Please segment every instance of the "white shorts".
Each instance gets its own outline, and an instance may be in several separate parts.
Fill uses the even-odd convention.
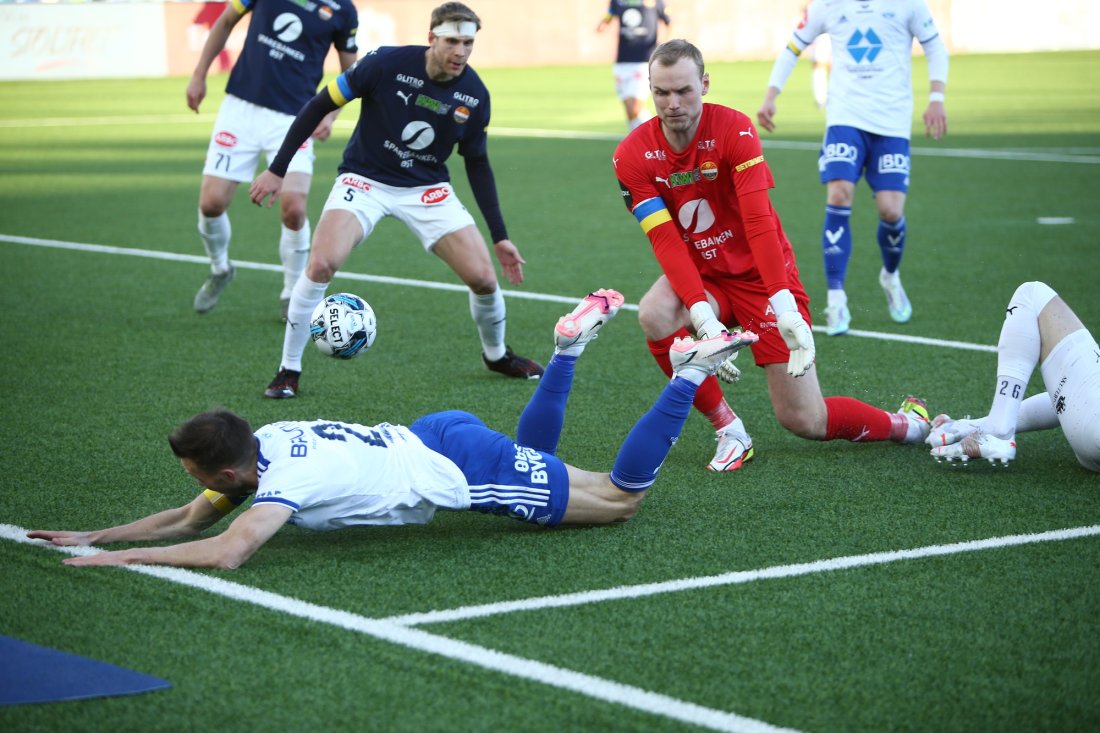
[[[203,174],[238,182],[251,182],[255,176],[261,152],[265,153],[268,164],[274,159],[295,117],[247,102],[228,94],[220,106],[209,145]],[[292,158],[287,173],[302,173],[312,176],[314,159],[313,140],[311,136]]]
[[[1081,329],[1071,334],[1058,343],[1041,366],[1045,386],[1063,431],[1080,464],[1091,471],[1100,472],[1100,411],[1100,346],[1087,330]]]
[[[347,210],[356,216],[363,230],[362,240],[366,239],[380,220],[386,216],[392,216],[401,221],[419,238],[423,247],[429,252],[443,236],[475,224],[472,216],[461,202],[448,182],[425,186],[393,187],[353,173],[344,173],[337,176],[332,190],[324,206],[324,210],[335,209]]]
[[[631,98],[646,100],[649,95],[648,63],[616,63],[612,66],[615,80],[616,92],[620,100]]]

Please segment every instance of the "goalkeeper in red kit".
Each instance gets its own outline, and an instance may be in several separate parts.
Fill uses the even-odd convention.
[[[806,292],[801,282],[791,246],[767,192],[775,185],[751,118],[726,106],[702,103],[710,83],[700,51],[691,43],[678,38],[657,47],[649,61],[650,88],[658,115],[629,134],[616,149],[613,162],[626,204],[648,237],[663,273],[639,302],[639,320],[653,356],[666,374],[671,374],[669,351],[675,339],[692,333],[706,339],[737,326],[755,332],[761,339],[751,347],[756,364],[765,369],[772,406],[781,425],[800,437],[816,440],[922,442],[929,433],[927,410],[920,400],[908,396],[898,412],[887,411],[848,397],[823,398],[814,366],[815,351]],[[709,470],[734,471],[755,455],[745,423],[730,409],[717,379],[711,375],[698,391],[693,404],[715,425],[718,448]],[[740,372],[729,362],[718,373],[728,381],[735,381]]]

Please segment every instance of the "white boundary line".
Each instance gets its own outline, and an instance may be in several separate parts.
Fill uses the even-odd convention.
[[[953,148],[912,147],[910,153],[919,156],[1037,162],[1074,163],[1095,165],[1100,164],[1100,156],[1094,148],[1066,149],[1059,152],[1051,150]],[[107,116],[29,119],[0,119],[0,129],[13,129],[51,127],[113,126],[121,125],[202,123],[206,125],[213,124],[215,114],[181,114],[164,115]],[[623,136],[619,133],[611,133],[534,128],[490,127],[488,131],[491,136],[518,138],[560,139],[619,142]],[[764,148],[819,151],[820,143],[769,139],[762,141]],[[351,130],[356,121],[341,119],[334,124],[338,128]]]
[[[570,691],[609,703],[727,733],[799,733],[791,729],[777,727],[758,720],[701,706],[657,693],[430,633],[385,619],[373,619],[260,590],[234,582],[184,569],[143,565],[127,565],[123,569],[158,578],[271,610],[360,633],[409,648]],[[57,547],[43,541],[27,539],[25,528],[0,523],[0,538],[51,549],[71,555],[90,555],[101,551],[86,547]]]
[[[497,614],[577,605],[751,582],[758,580],[786,578],[903,561],[1056,541],[1063,541],[1100,535],[1100,525],[1080,527],[852,556],[665,582],[459,608],[450,610],[373,619],[275,594],[216,577],[178,568],[128,564],[124,569],[291,615],[372,636],[398,645],[574,692],[602,701],[720,731],[735,733],[764,733],[797,732],[732,713],[711,709],[639,688],[509,654],[412,628],[418,624],[460,620]],[[58,547],[41,540],[27,539],[25,527],[0,523],[0,538],[75,555],[97,554],[100,550],[88,547]]]
[[[0,234],[0,242],[57,249],[137,257],[209,265],[209,258],[205,256],[181,254],[136,248],[129,248],[26,237],[14,235]],[[854,329],[847,332],[849,336],[966,350],[996,353],[996,346]],[[343,279],[457,292],[467,292],[465,285],[339,271],[335,277]],[[540,293],[502,289],[502,293],[508,298],[569,304],[575,304],[577,298]],[[234,267],[282,273],[280,265],[239,260],[234,259]],[[636,311],[639,307],[635,304],[625,304],[623,309]],[[813,330],[822,334],[825,330],[823,326],[814,326]]]

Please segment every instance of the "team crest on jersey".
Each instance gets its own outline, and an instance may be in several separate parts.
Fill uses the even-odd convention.
[[[708,181],[712,181],[716,179],[718,175],[718,165],[712,161],[705,161],[700,165],[699,169],[703,179]]]
[[[318,14],[322,20],[327,21],[331,19],[333,14],[332,10],[326,6],[319,7]]]
[[[214,138],[216,144],[223,147],[235,147],[238,142],[238,137],[227,131],[219,131]]]
[[[464,124],[470,118],[470,111],[467,107],[459,105],[461,106],[456,107],[453,114],[454,121],[459,124]]]

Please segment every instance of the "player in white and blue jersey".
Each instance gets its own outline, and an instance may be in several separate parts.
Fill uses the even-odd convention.
[[[371,52],[333,81],[300,110],[272,164],[254,181],[249,195],[258,206],[279,196],[293,154],[319,120],[354,99],[361,99],[361,113],[318,226],[309,261],[291,296],[280,366],[264,395],[279,399],[296,397],[312,311],[324,296],[329,283],[355,247],[368,238],[381,218],[392,216],[405,223],[427,250],[442,259],[469,289],[469,309],[480,336],[483,362],[488,369],[514,378],[538,379],[543,370],[540,364],[516,354],[505,344],[505,305],[488,248],[473,219],[452,188],[446,162],[456,146],[465,163],[466,174],[493,241],[496,257],[510,283],[522,283],[524,259],[508,237],[487,152],[487,127],[490,116],[490,95],[468,62],[481,21],[462,3],[450,2],[433,10],[428,46],[384,47]]]
[[[276,422],[253,431],[244,419],[225,409],[203,413],[182,424],[168,440],[185,470],[205,488],[191,503],[126,524],[92,532],[32,531],[29,536],[62,545],[95,545],[113,542],[194,537],[250,499],[252,503],[219,535],[175,545],[137,548],[67,559],[73,565],[160,564],[197,567],[239,567],[287,522],[310,530],[333,530],[351,526],[424,524],[439,510],[471,511],[508,516],[540,526],[593,525],[627,521],[634,515],[680,433],[699,385],[730,357],[758,339],[752,332],[728,333],[699,341],[683,339],[672,348],[673,375],[654,403],[625,437],[610,473],[586,471],[567,464],[556,455],[577,359],[624,303],[623,295],[607,288],[588,295],[554,327],[554,353],[539,384],[520,417],[515,439],[493,430],[469,412],[432,412],[407,427],[388,423],[365,425],[325,420]]]
[[[206,77],[213,60],[222,52],[233,28],[247,13],[251,16],[243,49],[232,70],[209,143],[199,201],[198,230],[211,263],[211,273],[195,296],[193,306],[199,314],[211,311],[236,272],[229,258],[231,227],[227,212],[239,183],[252,180],[262,153],[270,162],[299,109],[315,94],[324,72],[324,62],[330,47],[335,48],[342,69],[347,70],[356,60],[357,11],[351,0],[231,0],[212,27],[186,91],[188,106],[197,113],[206,93]],[[279,248],[284,277],[280,298],[284,318],[291,291],[308,258],[311,232],[307,212],[307,200],[313,169],[313,141],[329,138],[336,113],[319,121],[290,162],[280,208],[282,224]]]
[[[802,52],[819,36],[828,35],[833,53],[826,110],[827,127],[819,159],[820,181],[828,187],[822,242],[828,291],[826,331],[832,336],[847,332],[850,326],[850,313],[844,285],[852,247],[851,209],[856,183],[864,176],[873,192],[880,217],[877,236],[883,262],[879,280],[885,293],[891,318],[898,323],[908,322],[913,311],[898,274],[907,234],[904,207],[909,183],[911,119],[913,111],[911,64],[913,39],[920,43],[928,60],[929,102],[922,116],[928,137],[939,140],[947,131],[944,95],[948,72],[948,53],[924,0],[812,0],[786,48],[776,60],[763,104],[757,114],[759,125],[770,132],[775,130],[776,99]]]
[[[668,27],[671,21],[666,9],[664,0],[611,0],[607,12],[597,26],[597,32],[603,32],[613,20],[618,20],[619,32],[616,59],[613,68],[616,92],[623,105],[626,114],[628,131],[631,131],[651,117],[645,103],[649,99],[648,76],[648,60],[658,43],[658,25],[661,21]]]

